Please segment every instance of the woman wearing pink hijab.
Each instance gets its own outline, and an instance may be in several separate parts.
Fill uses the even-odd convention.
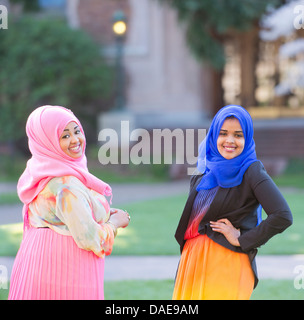
[[[26,131],[32,156],[19,180],[17,188],[19,197],[23,203],[24,233],[23,240],[16,257],[12,272],[9,299],[59,299],[104,299],[103,287],[104,257],[111,254],[113,244],[117,229],[128,225],[130,218],[127,212],[117,209],[111,209],[106,198],[113,196],[110,186],[89,173],[85,153],[86,140],[83,129],[79,121],[70,110],[57,106],[43,106],[34,110],[27,120]]]

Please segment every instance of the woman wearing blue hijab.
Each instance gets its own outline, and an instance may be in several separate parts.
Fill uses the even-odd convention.
[[[190,192],[175,235],[181,250],[181,257],[176,278],[173,299],[249,299],[258,281],[255,259],[258,247],[264,244],[274,235],[283,231],[292,224],[292,216],[288,205],[277,187],[267,173],[256,155],[252,120],[250,115],[242,106],[230,105],[223,108],[215,115],[206,137],[199,147],[199,154],[197,167],[199,174],[192,176]],[[268,216],[265,220],[261,222],[261,205]]]

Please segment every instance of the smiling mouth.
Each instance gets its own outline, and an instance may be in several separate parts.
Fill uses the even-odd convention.
[[[80,144],[74,147],[70,147],[69,150],[73,153],[77,153],[81,152],[81,145]]]
[[[233,147],[223,146],[224,150],[228,152],[232,152],[236,150],[236,147]]]

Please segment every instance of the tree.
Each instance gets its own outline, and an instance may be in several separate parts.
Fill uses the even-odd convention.
[[[186,23],[186,35],[190,48],[197,58],[208,61],[215,69],[219,70],[223,69],[225,62],[225,58],[223,44],[226,36],[236,31],[247,31],[251,29],[265,12],[266,8],[271,5],[275,6],[279,4],[280,0],[259,1],[261,0],[194,0],[164,0],[177,10],[180,20]]]
[[[225,64],[224,43],[227,38],[238,36],[242,33],[248,32],[252,29],[256,27],[260,18],[265,13],[267,6],[277,6],[282,1],[278,0],[261,1],[263,0],[174,0],[164,0],[177,10],[180,21],[185,24],[186,30],[186,38],[189,46],[196,58],[210,65],[214,70],[212,82],[214,88],[213,97],[213,109],[215,113],[220,106],[223,100],[221,82]]]
[[[38,0],[29,0],[31,1],[25,0],[11,0],[9,1],[13,4],[22,4],[25,11],[38,11],[39,9],[39,5]]]
[[[283,5],[277,9],[264,16],[261,22],[263,28],[260,33],[262,40],[271,42],[275,40],[278,44],[279,58],[285,59],[285,64],[288,60],[289,66],[281,75],[279,71],[277,77],[279,81],[276,85],[275,90],[275,95],[282,98],[277,99],[281,103],[289,103],[286,101],[288,96],[298,97],[299,101],[298,102],[299,105],[304,103],[304,96],[303,92],[304,86],[304,60],[303,56],[304,50],[304,41],[303,37],[304,33],[304,13],[303,6],[304,2],[301,0],[294,0]]]
[[[71,30],[62,22],[57,20],[43,19],[25,17],[14,23],[10,21],[9,31],[1,33],[0,61],[1,68],[0,77],[0,124],[1,130],[0,141],[15,141],[24,135],[25,122],[30,112],[35,108],[44,104],[62,105],[68,107],[78,116],[93,125],[96,121],[96,114],[106,108],[104,100],[111,96],[113,77],[113,69],[106,64],[100,53],[100,47],[86,34],[82,31]]]

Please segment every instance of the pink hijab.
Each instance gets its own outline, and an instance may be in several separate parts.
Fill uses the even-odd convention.
[[[30,115],[27,121],[26,127],[26,131],[28,138],[29,148],[32,154],[31,158],[28,162],[25,170],[18,181],[17,189],[19,197],[24,204],[23,213],[25,229],[29,228],[28,213],[28,206],[43,189],[52,178],[64,176],[75,176],[86,186],[106,196],[112,196],[112,191],[110,186],[101,180],[89,173],[87,166],[87,160],[84,152],[80,158],[74,159],[63,152],[60,146],[59,139],[64,129],[68,123],[73,122],[77,123],[84,135],[83,129],[79,121],[71,111],[63,107],[57,106],[43,106],[34,110]]]

